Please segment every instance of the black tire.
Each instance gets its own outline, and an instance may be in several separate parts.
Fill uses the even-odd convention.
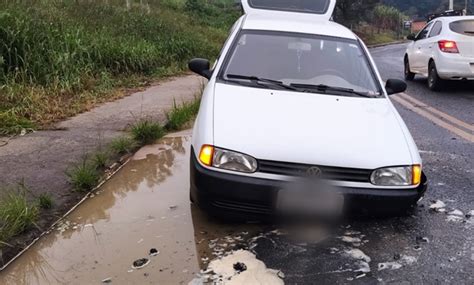
[[[411,72],[408,58],[406,57],[404,61],[404,75],[406,80],[409,81],[413,81],[415,77],[415,73]]]
[[[429,65],[428,76],[428,86],[430,90],[435,91],[440,91],[442,88],[444,82],[439,76],[437,71],[436,64],[433,62],[432,61]]]

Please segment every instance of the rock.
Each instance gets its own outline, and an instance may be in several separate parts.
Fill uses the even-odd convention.
[[[245,271],[247,270],[247,266],[243,263],[242,262],[238,262],[233,265],[234,270],[235,270],[240,273],[241,272]]]
[[[462,211],[455,209],[457,210],[454,210],[448,213],[448,215],[458,216],[460,217],[464,216],[463,212],[460,212]]]
[[[150,257],[151,256],[155,256],[159,254],[160,252],[155,248],[151,248],[149,252]]]
[[[430,240],[426,237],[417,236],[416,238],[416,242],[419,243],[428,243],[429,241]]]
[[[441,210],[439,209],[444,209],[446,206],[447,205],[443,202],[439,200],[438,200],[434,202],[430,205],[430,209],[437,211]]]
[[[148,265],[150,261],[149,259],[145,258],[140,258],[142,259],[135,260],[133,263],[132,268],[136,269],[140,269]]]
[[[100,282],[105,283],[111,283],[112,282],[112,278],[109,277],[104,279]]]

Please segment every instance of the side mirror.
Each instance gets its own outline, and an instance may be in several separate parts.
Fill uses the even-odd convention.
[[[407,36],[407,40],[412,40],[412,41],[416,40],[416,35],[414,34],[410,34]]]
[[[189,69],[195,73],[204,77],[208,79],[210,79],[212,75],[212,73],[210,69],[210,64],[209,60],[200,58],[196,58],[191,60],[188,64]]]
[[[404,92],[407,88],[407,83],[406,85],[405,81],[397,79],[391,79],[387,80],[385,88],[387,92],[388,95],[391,95]]]

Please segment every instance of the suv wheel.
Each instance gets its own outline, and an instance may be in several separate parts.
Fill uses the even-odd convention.
[[[411,72],[408,58],[405,58],[404,63],[404,72],[405,78],[407,81],[411,81],[414,79],[415,75],[416,74]]]
[[[441,88],[443,84],[443,80],[439,77],[436,66],[437,65],[433,62],[431,62],[429,66],[428,83],[428,87],[433,91],[439,91]]]

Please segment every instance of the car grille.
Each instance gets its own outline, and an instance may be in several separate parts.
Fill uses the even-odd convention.
[[[331,167],[327,166],[320,166],[304,164],[271,161],[263,160],[259,160],[259,172],[266,173],[282,175],[293,176],[300,176],[304,177],[309,169],[313,167],[318,167],[321,171],[321,178],[332,180],[342,181],[361,182],[370,182],[370,177],[372,170],[352,168]]]
[[[217,200],[212,202],[213,206],[224,209],[229,210],[258,214],[270,214],[273,212],[273,208],[269,205],[260,204],[254,203],[249,203],[237,201]]]

